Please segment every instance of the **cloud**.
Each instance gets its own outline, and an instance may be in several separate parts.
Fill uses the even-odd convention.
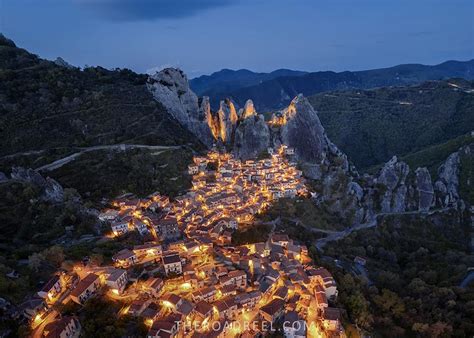
[[[188,17],[209,9],[228,6],[240,0],[74,0],[84,7],[95,12],[102,17],[115,21],[138,21],[147,20],[174,19]]]

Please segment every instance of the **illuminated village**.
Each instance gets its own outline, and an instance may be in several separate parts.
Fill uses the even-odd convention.
[[[122,301],[124,305],[119,313],[140,317],[149,329],[147,337],[251,337],[264,336],[283,326],[284,337],[339,337],[344,335],[340,319],[340,310],[329,306],[328,301],[336,299],[338,291],[334,279],[325,268],[314,266],[305,246],[290,239],[284,234],[272,231],[268,240],[252,244],[237,246],[232,245],[233,231],[252,226],[255,215],[261,212],[275,199],[308,194],[301,173],[292,161],[293,149],[284,146],[276,151],[269,149],[267,158],[242,162],[227,154],[211,151],[204,157],[195,157],[189,168],[189,174],[193,175],[192,188],[188,193],[173,200],[156,193],[145,199],[120,198],[112,202],[111,207],[103,211],[98,217],[111,228],[110,241],[135,230],[143,237],[143,244],[117,251],[110,266],[95,266],[91,264],[77,264],[70,276],[66,273],[59,273],[37,293],[42,300],[29,314],[35,337],[72,337],[80,335],[80,321],[74,316],[61,316],[53,305],[70,301],[83,305],[90,297],[108,297]]]

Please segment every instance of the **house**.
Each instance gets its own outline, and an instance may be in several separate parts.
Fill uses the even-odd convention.
[[[137,257],[142,257],[146,256],[153,257],[160,255],[162,252],[162,247],[159,243],[155,242],[149,242],[142,245],[137,245],[133,247],[133,251]]]
[[[137,263],[138,259],[134,252],[128,249],[124,249],[116,253],[112,258],[112,259],[115,264],[116,265],[120,267],[127,268]]]
[[[139,297],[132,302],[128,310],[128,314],[132,315],[133,316],[138,316],[150,305],[151,301],[151,299]]]
[[[290,311],[285,315],[283,325],[283,329],[285,338],[306,338],[306,322],[298,317],[298,312]]]
[[[73,316],[65,316],[61,318],[53,321],[45,325],[43,332],[43,336],[46,338],[61,338],[78,337],[81,330],[81,327],[77,318]]]
[[[234,285],[238,287],[239,288],[246,288],[247,284],[247,276],[245,272],[241,270],[233,270],[235,271],[230,271],[227,275],[219,278],[219,281],[222,286],[229,285]]]
[[[99,214],[98,218],[103,222],[112,221],[116,219],[119,215],[119,210],[113,209],[106,209]]]
[[[105,283],[114,293],[119,294],[123,293],[128,281],[128,278],[127,271],[122,269],[111,269],[113,270],[109,271],[105,274],[106,276]]]
[[[60,293],[61,293],[62,288],[62,284],[61,279],[59,275],[55,275],[42,287],[40,291],[37,292],[38,296],[48,301],[50,301]]]
[[[153,296],[155,297],[159,297],[159,295],[160,295],[164,285],[164,281],[160,278],[156,277],[157,278],[150,278],[147,282],[146,287],[145,285],[145,290]]]
[[[71,293],[70,296],[73,301],[79,304],[83,304],[86,301],[98,291],[101,286],[101,281],[99,276],[93,273],[90,273],[78,283]]]
[[[196,304],[194,310],[193,308],[193,313],[195,314],[197,318],[196,319],[198,323],[202,323],[208,320],[212,317],[213,313],[213,308],[210,304],[205,301],[201,300]]]
[[[165,294],[161,299],[162,304],[174,312],[176,312],[179,307],[182,303],[184,299],[175,294],[171,294],[173,293],[169,294]]]
[[[190,175],[194,175],[198,173],[199,171],[199,167],[196,165],[189,165],[188,168],[188,172]]]
[[[235,299],[237,303],[245,309],[253,309],[257,304],[260,300],[262,296],[262,292],[257,290],[258,291],[254,291],[246,293],[242,293],[236,296]]]
[[[259,311],[260,314],[264,320],[268,322],[273,323],[279,319],[283,314],[284,311],[285,301],[281,299],[277,298],[275,298],[267,304],[261,307]]]
[[[312,283],[319,283],[323,285],[325,290],[326,296],[329,299],[333,299],[337,297],[338,293],[337,286],[335,281],[333,277],[327,269],[322,267],[314,269],[308,269],[307,273]]]
[[[237,293],[237,289],[236,285],[232,284],[228,285],[226,285],[222,287],[221,287],[220,291],[223,297],[231,296],[232,295],[236,295]]]
[[[192,294],[192,298],[194,302],[197,302],[203,300],[210,303],[214,302],[217,296],[217,290],[214,286],[210,286],[194,292]]]
[[[128,222],[127,222],[120,220],[119,221],[115,221],[111,223],[111,228],[114,235],[115,236],[120,236],[128,232],[129,230],[129,226]]]
[[[180,233],[177,220],[176,217],[168,217],[168,216],[159,221],[159,223],[155,225],[157,231],[161,238],[165,241],[173,240],[179,238],[181,234]]]
[[[288,288],[284,286],[280,286],[282,287],[277,288],[273,295],[274,298],[279,298],[285,300],[287,299],[288,295]]]
[[[318,307],[318,309],[323,310],[328,307],[328,303],[325,291],[323,286],[319,284],[317,284],[314,291],[315,295],[316,302]]]
[[[143,235],[149,232],[147,224],[140,220],[135,219],[133,223],[138,232],[142,235]]]
[[[190,302],[187,300],[183,299],[179,306],[176,308],[176,312],[180,314],[184,317],[186,317],[190,314],[191,314],[194,307],[194,304]]]
[[[163,256],[162,259],[165,270],[166,275],[173,274],[182,274],[182,264],[180,256],[177,254],[170,254],[172,255]]]
[[[140,317],[142,317],[148,325],[151,325],[155,320],[159,314],[161,310],[161,307],[157,304],[153,302],[152,302],[141,312]]]
[[[323,325],[326,330],[331,331],[338,331],[341,329],[341,325],[340,320],[341,316],[340,309],[336,308],[331,308],[329,307],[324,310],[322,318],[323,318]]]
[[[238,307],[236,302],[235,301],[234,297],[230,297],[223,299],[219,300],[214,304],[214,308],[219,318],[223,318],[230,319],[234,318],[238,311]]]
[[[175,314],[170,315],[154,321],[147,335],[147,338],[171,338],[176,336],[179,330],[180,316]]]
[[[287,234],[273,234],[271,238],[271,243],[276,244],[285,248],[288,246],[290,240]]]
[[[20,309],[22,310],[22,314],[28,319],[33,319],[40,315],[40,316],[46,312],[47,306],[45,301],[41,298],[33,298],[25,302],[20,305]]]

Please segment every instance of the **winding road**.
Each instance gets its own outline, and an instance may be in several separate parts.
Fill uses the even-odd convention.
[[[422,215],[430,215],[434,214],[438,212],[442,212],[446,211],[450,209],[448,206],[447,208],[435,209],[426,212],[415,210],[417,211],[411,211],[396,213],[379,213],[375,215],[369,222],[361,224],[357,224],[350,227],[344,230],[338,232],[336,231],[332,232],[326,231],[329,235],[316,241],[316,246],[319,251],[322,251],[323,248],[327,243],[341,239],[350,235],[352,232],[377,226],[378,224],[378,216],[395,215],[413,215],[417,214]],[[315,227],[313,231],[324,232],[316,228]]]
[[[80,148],[81,150],[77,152],[55,161],[51,163],[47,164],[35,169],[37,171],[51,171],[59,168],[73,161],[83,154],[89,152],[101,150],[119,150],[123,151],[133,149],[144,149],[160,151],[160,152],[171,149],[178,149],[182,146],[153,146],[147,145],[125,144],[116,144],[114,145],[106,145],[94,146],[86,148]]]

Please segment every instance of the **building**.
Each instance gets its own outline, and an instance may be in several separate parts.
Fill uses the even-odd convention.
[[[235,271],[230,271],[227,275],[220,278],[219,279],[220,284],[223,286],[230,285],[234,285],[239,288],[246,288],[247,284],[247,276],[245,272],[241,270],[233,270]]]
[[[105,283],[114,293],[119,294],[123,293],[128,281],[128,278],[127,271],[122,269],[111,269],[113,270],[107,272],[105,275],[106,276]]]
[[[133,247],[133,251],[137,257],[146,257],[144,256],[154,257],[160,255],[162,252],[162,247],[159,243],[153,242],[149,242],[142,245],[137,245]]]
[[[340,310],[337,308],[333,308],[327,307],[323,313],[323,325],[326,330],[331,331],[338,331],[341,329],[341,325],[340,321],[341,315]]]
[[[160,295],[164,285],[164,281],[160,278],[156,277],[158,278],[150,278],[147,282],[146,286],[145,287],[146,291],[152,295],[152,296],[157,297]]]
[[[281,299],[277,298],[275,298],[267,304],[261,307],[259,311],[260,314],[264,320],[268,322],[273,323],[276,321],[283,315],[284,311],[285,301]]]
[[[175,315],[169,315],[169,316],[155,320],[152,325],[147,335],[147,338],[171,338],[176,336],[178,332],[180,319]]]
[[[72,291],[70,296],[73,301],[79,304],[82,304],[95,294],[101,286],[101,281],[99,276],[93,273],[90,273],[78,283],[76,287]]]
[[[166,275],[173,274],[182,274],[183,270],[182,269],[182,264],[180,256],[177,254],[172,254],[170,255],[164,256],[163,255],[162,260]]]
[[[37,292],[38,296],[48,301],[50,301],[57,296],[57,295],[61,293],[62,289],[62,284],[61,279],[59,275],[55,275],[42,287],[40,291]]]
[[[116,253],[112,258],[113,262],[118,266],[120,267],[127,268],[137,263],[138,259],[134,252],[128,249],[124,249]]]
[[[161,220],[155,225],[157,232],[161,238],[165,241],[173,240],[179,238],[181,234],[180,233],[177,219],[174,217],[165,217],[165,218]]]
[[[321,267],[316,269],[311,269],[307,271],[309,277],[312,283],[318,283],[323,285],[326,295],[327,299],[334,299],[337,297],[338,293],[336,282],[331,274],[326,268]]]
[[[202,300],[211,303],[215,301],[217,296],[217,290],[214,286],[210,286],[194,292],[192,295],[192,298],[194,302],[198,302]]]
[[[199,301],[195,306],[194,310],[193,308],[193,313],[195,314],[197,318],[195,320],[199,323],[207,322],[212,316],[213,314],[213,308],[210,304],[205,301]]]
[[[61,338],[78,337],[81,330],[81,327],[77,317],[71,316],[66,316],[59,319],[53,321],[45,325],[43,332],[43,336],[46,338]]]
[[[128,222],[120,220],[121,221],[115,221],[111,223],[111,228],[114,235],[115,236],[120,236],[128,232],[129,230],[129,226]]]
[[[227,298],[219,300],[214,304],[214,308],[219,318],[231,319],[235,317],[237,315],[238,311],[238,305],[235,301],[234,297],[227,297]]]

